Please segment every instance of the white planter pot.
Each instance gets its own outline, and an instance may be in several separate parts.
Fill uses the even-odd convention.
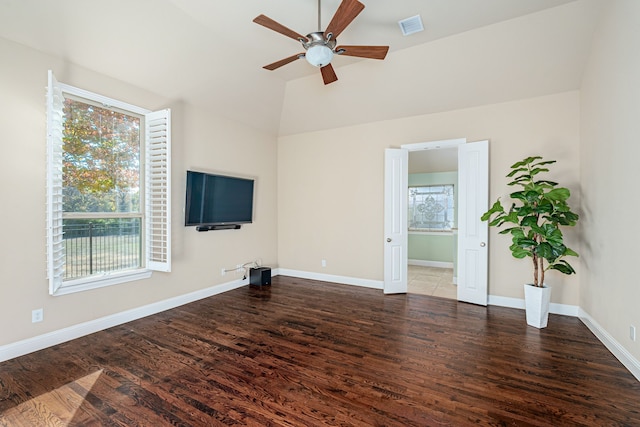
[[[525,284],[524,287],[526,316],[527,324],[539,328],[545,328],[548,322],[549,308],[551,292],[551,288],[543,284],[543,287],[537,287],[530,284]]]

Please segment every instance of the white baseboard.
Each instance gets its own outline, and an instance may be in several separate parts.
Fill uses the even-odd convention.
[[[246,280],[236,280],[158,302],[79,324],[6,345],[0,347],[0,362],[20,356],[49,347],[121,324],[148,316],[218,294],[244,286],[250,282]]]
[[[515,298],[498,296],[492,295],[488,295],[488,305],[492,305],[510,308],[525,309],[524,299]]]
[[[604,345],[631,373],[640,382],[640,362],[634,357],[616,340],[590,316],[587,312],[580,308],[579,313],[579,318]]]
[[[489,295],[488,300],[488,304],[498,306],[521,309],[525,310],[525,304],[524,299]],[[579,306],[554,303],[551,303],[549,309],[549,313],[556,314],[565,315],[573,317],[579,317]]]
[[[374,280],[356,278],[345,276],[332,275],[288,269],[278,269],[279,274],[282,275],[300,278],[323,281],[335,283],[345,284],[383,290],[383,282]]]
[[[448,268],[452,268],[454,267],[453,262],[447,262],[431,261],[423,260],[409,259],[408,261],[408,265],[421,266],[425,267]]]

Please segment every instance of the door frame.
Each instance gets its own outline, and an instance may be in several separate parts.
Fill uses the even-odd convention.
[[[406,144],[401,145],[400,148],[408,150],[410,152],[414,151],[431,150],[443,149],[447,148],[456,147],[463,144],[466,144],[467,142],[466,138],[455,138],[457,139],[452,139],[436,141],[416,143]]]

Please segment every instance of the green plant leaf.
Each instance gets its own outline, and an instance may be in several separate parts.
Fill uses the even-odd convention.
[[[544,233],[544,229],[540,226],[536,224],[531,224],[530,227],[533,234],[543,235]]]
[[[566,188],[556,188],[546,193],[545,197],[550,200],[557,201],[566,201],[570,196],[570,190]]]
[[[527,200],[531,204],[535,203],[540,200],[540,198],[543,194],[543,189],[538,187],[533,186],[526,194]]]
[[[546,161],[538,162],[531,166],[539,166],[551,164],[556,163],[556,160],[550,160]]]
[[[556,234],[553,235],[545,238],[552,247],[557,248],[563,247],[562,248],[562,252],[558,255],[563,255],[564,253],[564,247],[563,239],[561,235],[559,236]]]
[[[532,157],[528,157],[518,162],[511,166],[511,169],[518,168],[523,166],[528,165],[536,160],[542,159],[542,157],[538,156],[534,156]]]
[[[513,181],[507,184],[510,186],[517,185],[522,185],[522,186],[526,185],[521,182],[528,182],[531,180],[530,176],[524,175],[526,176],[520,176],[513,180]]]
[[[537,226],[538,218],[538,217],[534,215],[530,215],[522,218],[521,222],[520,220],[520,225],[524,227],[528,227]]]
[[[499,227],[505,222],[504,217],[505,219],[505,214],[500,214],[500,215],[489,222],[489,226],[494,226]]]
[[[510,194],[510,197],[517,200],[526,201],[527,199],[526,193],[523,191],[518,191]]]
[[[561,231],[557,226],[552,223],[547,223],[542,226],[542,228],[543,232],[541,233],[545,239],[550,240],[558,240],[562,241],[563,236]]]
[[[571,225],[571,226],[575,225],[579,218],[579,215],[574,213],[570,211],[566,212],[565,212],[564,216],[567,223],[562,225]]]
[[[542,242],[535,248],[534,252],[539,256],[544,258],[550,263],[554,262],[563,255],[565,250],[565,246],[561,244],[559,245],[548,242]]]
[[[535,250],[535,253],[539,256],[548,259],[553,257],[553,250],[550,244],[546,242],[541,242]]]
[[[559,262],[552,264],[549,265],[548,269],[551,269],[559,271],[564,274],[571,275],[569,274],[574,274],[576,273],[572,266],[567,262],[563,260],[559,261]]]
[[[530,173],[531,176],[534,176],[540,173],[545,172],[549,172],[549,169],[545,168],[541,168],[535,167],[537,168],[533,168]]]
[[[566,247],[563,255],[566,256],[572,256],[579,257],[579,254],[574,251],[571,249],[567,247]]]
[[[531,252],[527,250],[521,248],[517,246],[516,246],[511,245],[510,248],[512,252],[512,256],[518,259],[522,259],[528,256],[531,256]]]
[[[553,263],[564,255],[566,248],[565,244],[559,244],[548,242],[541,242],[535,250],[536,254],[537,254],[547,260],[550,264]]]
[[[542,195],[543,193],[543,187],[539,185],[534,181],[532,181],[528,183],[525,188],[526,191],[534,191],[538,194]]]
[[[548,214],[553,214],[554,210],[554,208],[552,204],[548,203],[542,203],[535,207],[535,212],[540,215],[545,216],[545,218],[549,218],[549,215],[545,215]],[[552,221],[550,222],[554,222],[556,221]]]
[[[513,240],[513,245],[511,246],[516,246],[522,248],[530,248],[537,245],[538,244],[535,240],[527,238],[518,238],[514,237]]]
[[[504,221],[512,223],[514,224],[518,224],[519,223],[518,212],[514,211],[512,211],[507,214]]]
[[[528,169],[526,168],[518,168],[509,173],[506,177],[512,177],[516,174],[520,172],[528,172]]]
[[[528,204],[527,204],[517,209],[517,212],[518,216],[523,217],[530,215],[534,213],[534,207]]]
[[[513,227],[508,230],[514,238],[525,238],[525,234],[523,230],[519,227]]]
[[[558,183],[556,182],[545,180],[538,180],[540,181],[536,181],[536,184],[542,185],[543,183],[545,186],[549,186],[549,188],[554,187],[558,185]]]
[[[500,232],[499,234],[507,234],[511,233],[514,229],[519,229],[519,227],[510,227],[512,228],[508,228],[501,231]]]
[[[504,209],[499,199],[492,205],[492,206],[489,210],[482,215],[481,218],[482,221],[486,221],[495,213],[500,213],[504,212]]]

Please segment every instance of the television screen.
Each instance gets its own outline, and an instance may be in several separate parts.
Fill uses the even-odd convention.
[[[251,223],[253,216],[253,202],[254,180],[192,171],[187,171],[185,215],[185,226],[192,226],[241,224]]]

